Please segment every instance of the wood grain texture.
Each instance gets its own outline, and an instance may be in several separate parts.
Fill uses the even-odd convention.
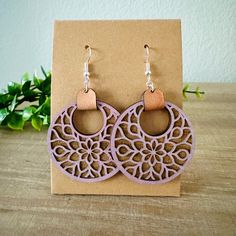
[[[50,178],[49,159],[46,142],[46,129],[42,132],[38,133],[29,127],[23,132],[14,132],[7,129],[0,129],[0,160],[1,164],[0,175],[0,235],[142,235],[236,235],[236,106],[236,84],[201,84],[200,87],[207,93],[203,101],[192,98],[184,104],[184,109],[192,122],[196,133],[197,148],[194,158],[182,176],[181,198],[163,197],[150,197],[108,196],[50,195]]]

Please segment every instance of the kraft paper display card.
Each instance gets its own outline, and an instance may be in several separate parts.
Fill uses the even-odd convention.
[[[84,62],[86,57],[85,45],[89,45],[92,49],[92,54],[89,65],[90,77],[90,86],[96,93],[98,100],[103,101],[111,105],[120,112],[124,111],[129,106],[141,100],[143,93],[146,89],[145,66],[145,54],[144,45],[148,44],[150,48],[150,59],[153,81],[155,86],[163,91],[166,99],[182,108],[182,59],[181,36],[181,20],[125,20],[123,21],[56,21],[54,29],[52,76],[52,104],[51,109],[52,118],[68,105],[75,103],[78,91],[83,89]],[[180,177],[164,184],[139,184],[132,181],[120,173],[107,180],[95,183],[85,183],[72,179],[65,174],[51,162],[51,193],[56,194],[91,194],[124,195],[169,196],[180,196]],[[169,117],[166,111],[143,112],[141,122],[142,128],[150,134],[161,132],[168,128]],[[101,128],[103,121],[99,111],[79,111],[74,118],[79,130],[85,133],[92,133]]]

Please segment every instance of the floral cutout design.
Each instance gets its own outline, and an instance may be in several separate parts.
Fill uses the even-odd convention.
[[[162,134],[156,136],[152,136],[143,131],[140,125],[140,117],[144,108],[143,101],[141,101],[127,108],[119,117],[114,125],[111,137],[111,148],[113,157],[120,171],[126,176],[135,182],[149,184],[161,184],[172,180],[182,173],[185,166],[192,157],[194,149],[194,136],[190,121],[188,119],[181,109],[169,102],[165,102],[165,109],[169,112],[170,120],[168,129]]]
[[[118,172],[118,168],[112,158],[110,147],[110,137],[113,126],[119,114],[114,108],[107,104],[97,100],[97,106],[103,115],[103,126],[101,130],[94,134],[90,135],[86,135],[79,132],[75,127],[73,119],[73,116],[77,108],[76,104],[70,106],[64,109],[55,119],[51,124],[48,133],[48,145],[52,160],[63,173],[72,178],[84,182],[98,182],[110,178]]]

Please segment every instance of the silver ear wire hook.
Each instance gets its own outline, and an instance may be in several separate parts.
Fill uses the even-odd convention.
[[[85,48],[88,52],[88,55],[86,60],[88,64],[89,62],[92,54],[92,50],[90,46],[86,45]]]
[[[144,46],[146,53],[146,63],[149,63],[149,46],[147,44],[145,45]]]
[[[88,46],[85,46],[85,48],[88,52],[88,53],[87,57],[84,63],[84,90],[87,94],[88,91],[89,79],[90,74],[89,71],[89,62],[92,54],[92,50],[90,46],[86,45]]]
[[[151,90],[153,93],[154,89],[154,85],[151,79],[151,71],[149,59],[149,47],[146,43],[146,45],[144,45],[145,51],[145,55],[146,59],[145,64],[145,73],[147,80],[146,84],[147,88]]]

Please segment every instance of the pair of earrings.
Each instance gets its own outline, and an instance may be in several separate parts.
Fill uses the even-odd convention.
[[[77,103],[68,106],[60,112],[52,122],[48,132],[48,145],[52,160],[63,173],[72,178],[84,182],[96,182],[108,179],[120,171],[127,177],[136,182],[144,184],[158,184],[165,183],[172,180],[182,173],[185,166],[193,156],[194,146],[194,137],[192,127],[189,120],[180,108],[169,102],[165,102],[163,94],[160,89],[154,89],[153,83],[151,79],[151,73],[149,59],[149,46],[145,44],[146,58],[146,69],[145,74],[147,78],[146,84],[148,89],[144,92],[143,99],[129,107],[121,114],[111,106],[103,102],[96,99],[96,95],[94,91],[88,87],[89,81],[89,75],[88,66],[91,55],[91,48],[87,47],[89,55],[84,65],[84,90],[78,92]],[[161,109],[167,109],[170,119],[168,128],[164,133],[156,136],[147,134],[141,127],[140,122],[141,113],[145,110],[158,110]],[[79,132],[75,127],[73,116],[78,109],[80,110],[99,109],[103,115],[103,127],[96,134],[88,135]]]

